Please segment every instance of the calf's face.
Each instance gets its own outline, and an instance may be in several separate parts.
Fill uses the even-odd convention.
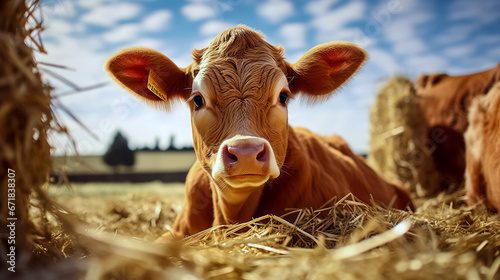
[[[191,111],[191,116],[194,145],[198,161],[211,177],[221,191],[228,187],[234,190],[248,190],[262,186],[269,180],[279,176],[287,155],[288,129],[287,107],[289,100],[299,94],[313,100],[324,99],[351,77],[363,63],[366,57],[365,52],[357,46],[347,43],[329,43],[318,46],[307,52],[296,64],[289,64],[283,59],[283,48],[273,46],[264,41],[263,36],[244,26],[237,26],[221,33],[206,48],[192,51],[194,62],[186,68],[178,68],[170,59],[151,49],[139,48],[126,49],[112,56],[106,64],[106,69],[119,84],[152,106],[169,110],[172,101],[180,99],[188,104]]]
[[[285,74],[269,54],[264,53],[252,59],[247,58],[251,53],[245,59],[227,58],[222,61],[211,61],[207,59],[199,65],[199,70],[193,81],[191,94],[187,100],[191,109],[194,146],[200,163],[203,167],[222,188],[228,185],[234,188],[255,187],[262,185],[271,178],[278,177],[286,156],[287,140],[287,105],[291,94]]]

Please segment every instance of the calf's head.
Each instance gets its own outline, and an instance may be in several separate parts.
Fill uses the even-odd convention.
[[[123,50],[110,57],[105,67],[117,83],[147,103],[157,108],[170,109],[170,105],[176,101],[184,101],[190,106],[194,146],[198,161],[221,190],[228,187],[234,190],[247,190],[264,185],[268,180],[279,176],[286,157],[288,138],[287,107],[289,100],[299,94],[312,100],[325,99],[351,77],[360,67],[366,59],[366,53],[356,45],[344,42],[334,42],[320,45],[310,50],[294,64],[290,64],[284,60],[282,47],[269,45],[260,34],[244,26],[237,26],[221,33],[205,49],[193,50],[193,63],[185,68],[180,68],[164,55],[154,50],[143,48],[132,48]]]

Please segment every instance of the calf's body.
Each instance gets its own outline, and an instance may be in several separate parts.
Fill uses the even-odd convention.
[[[350,193],[366,203],[374,202],[386,207],[401,209],[412,206],[408,191],[399,186],[385,181],[366,164],[363,159],[353,153],[345,142],[338,136],[325,137],[311,132],[307,129],[289,127],[289,139],[287,155],[281,175],[260,188],[255,190],[244,200],[233,204],[221,197],[216,186],[211,186],[210,176],[197,163],[191,168],[186,181],[186,199],[181,212],[174,223],[173,234],[178,237],[194,234],[212,226],[242,222],[271,213],[277,215],[285,214],[287,209],[311,207],[317,209],[334,197],[341,198]]]
[[[460,185],[463,181],[466,163],[465,156],[465,143],[463,135],[468,126],[467,116],[471,102],[475,97],[485,95],[493,85],[496,82],[500,81],[500,64],[495,67],[484,71],[466,75],[454,76],[443,74],[421,75],[418,80],[416,86],[417,94],[421,97],[420,102],[422,112],[426,121],[427,131],[427,142],[433,152],[432,156],[436,167],[441,175],[441,185],[444,190],[451,184]],[[430,190],[431,193],[436,192],[441,190]]]
[[[142,48],[126,49],[109,58],[106,68],[120,85],[147,103],[168,110],[172,101],[181,100],[189,105],[191,112],[193,139],[197,160],[186,178],[186,202],[174,225],[174,236],[183,237],[215,225],[243,222],[264,214],[284,214],[287,208],[319,207],[334,197],[340,198],[349,193],[368,203],[373,201],[387,207],[404,208],[411,205],[410,198],[404,190],[383,180],[358,157],[353,154],[345,143],[338,137],[323,137],[302,129],[291,128],[288,124],[288,102],[297,97],[306,98],[313,102],[326,99],[352,77],[365,61],[366,53],[356,45],[345,42],[334,42],[320,45],[310,50],[293,65],[284,60],[282,47],[269,45],[260,34],[245,26],[237,26],[221,33],[206,48],[193,51],[193,63],[185,68],[179,68],[170,59],[153,50]]]
[[[469,126],[465,134],[466,145],[466,178],[467,200],[469,205],[473,205],[483,200],[490,210],[500,211],[500,127],[497,125],[500,124],[500,81],[484,96],[478,97],[472,102],[469,114]]]

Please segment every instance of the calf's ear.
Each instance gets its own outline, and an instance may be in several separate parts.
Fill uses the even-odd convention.
[[[184,100],[188,98],[191,90],[192,77],[187,69],[180,68],[166,56],[159,52],[152,49],[136,47],[121,50],[110,57],[105,64],[105,69],[117,83],[135,96],[149,105],[161,109],[169,110],[174,101]]]
[[[339,88],[349,80],[361,67],[368,57],[366,51],[354,44],[346,42],[331,42],[314,47],[306,53],[295,63],[290,66],[288,76],[294,77],[290,82],[289,86],[292,93],[301,93],[313,100],[327,98],[334,91]]]

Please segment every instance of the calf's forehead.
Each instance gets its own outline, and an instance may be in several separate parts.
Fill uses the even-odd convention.
[[[218,103],[225,103],[222,101],[233,98],[242,99],[249,98],[265,101],[276,96],[283,89],[288,90],[288,82],[285,74],[275,61],[263,59],[259,60],[253,59],[239,59],[230,58],[214,63],[205,63],[200,66],[198,73],[193,81],[193,92],[199,92]]]

